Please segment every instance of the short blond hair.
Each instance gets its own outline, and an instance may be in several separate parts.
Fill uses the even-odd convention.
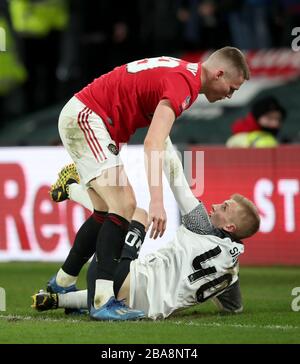
[[[254,204],[254,203],[245,197],[239,194],[235,194],[231,196],[232,200],[236,201],[239,206],[238,211],[238,217],[236,223],[236,230],[234,234],[238,239],[243,239],[251,236],[255,234],[259,230],[260,222],[260,218],[257,207]]]
[[[214,52],[208,57],[207,61],[209,62],[213,62],[223,60],[230,63],[238,72],[242,73],[243,77],[246,81],[250,79],[250,71],[245,56],[239,49],[234,47],[226,46]]]

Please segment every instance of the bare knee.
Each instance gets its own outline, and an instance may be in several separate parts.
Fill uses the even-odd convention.
[[[109,206],[109,212],[118,214],[119,215],[123,217],[129,221],[132,219],[134,212],[136,208],[136,201],[134,195],[133,197],[129,196],[125,196],[127,197],[122,199],[123,200],[116,201]]]
[[[148,213],[144,209],[137,207],[134,212],[132,219],[139,222],[146,227],[148,218]]]
[[[108,212],[117,214],[121,216],[130,221],[136,208],[136,202],[134,192],[130,184],[123,186],[116,186],[104,185],[102,179],[102,174],[101,176],[92,181],[91,182],[91,186],[96,192],[101,197],[108,207]]]

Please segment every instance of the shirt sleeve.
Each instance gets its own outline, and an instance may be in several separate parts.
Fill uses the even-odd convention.
[[[175,113],[176,117],[177,117],[186,109],[190,106],[191,98],[191,91],[188,83],[186,79],[180,73],[176,72],[170,72],[161,80],[162,92],[161,99],[168,99]]]
[[[165,175],[168,181],[179,208],[182,215],[186,215],[199,205],[198,199],[196,198],[191,190],[184,174],[183,167],[178,155],[169,137],[168,137],[165,142],[164,169]]]

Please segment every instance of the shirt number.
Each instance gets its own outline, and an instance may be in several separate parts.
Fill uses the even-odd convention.
[[[218,272],[214,266],[206,268],[202,267],[201,263],[214,258],[220,254],[221,254],[221,250],[219,246],[208,251],[200,255],[195,257],[192,264],[195,271],[187,277],[191,284],[206,276],[211,275]],[[232,275],[228,273],[212,280],[200,286],[196,293],[197,301],[199,302],[203,302],[217,294],[224,289],[230,285],[232,279]],[[213,293],[210,293],[212,289]]]
[[[152,58],[135,61],[127,64],[127,71],[130,73],[136,73],[147,70],[160,67],[164,67],[173,68],[179,66],[180,64],[179,60],[175,58],[169,57],[154,57],[156,58]]]

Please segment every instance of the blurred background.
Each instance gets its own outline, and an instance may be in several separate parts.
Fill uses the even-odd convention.
[[[300,0],[71,0],[0,0],[0,148],[0,260],[17,259],[62,259],[67,250],[65,245],[61,254],[50,254],[72,240],[73,234],[62,233],[65,225],[69,228],[77,218],[73,208],[57,206],[49,201],[47,190],[56,177],[56,173],[67,159],[61,146],[57,128],[58,115],[65,102],[89,82],[116,66],[141,58],[164,55],[182,58],[194,62],[204,60],[213,50],[228,45],[238,47],[246,53],[252,76],[232,98],[210,105],[202,95],[175,123],[171,137],[180,150],[191,151],[205,150],[205,190],[200,197],[209,203],[218,201],[237,191],[251,198],[259,207],[263,223],[260,231],[245,261],[250,264],[300,264],[300,101]],[[131,144],[141,145],[146,131],[140,129],[132,139]],[[178,217],[174,218],[174,227],[178,222]],[[244,147],[241,152],[237,147]]]
[[[117,66],[139,58],[166,55],[197,61],[206,57],[210,51],[227,45],[236,46],[246,52],[252,71],[252,79],[231,101],[208,105],[201,96],[195,106],[176,122],[172,137],[175,143],[224,143],[231,134],[230,125],[239,117],[247,113],[253,101],[257,97],[272,93],[289,112],[281,131],[280,142],[300,142],[299,127],[300,111],[298,101],[300,86],[300,52],[293,50],[293,43],[300,49],[299,30],[292,34],[293,29],[300,27],[300,0],[132,0],[127,2],[119,0],[0,0],[0,27],[5,30],[6,52],[0,52],[0,145],[51,145],[59,143],[57,128],[57,117],[64,103],[76,92],[95,78]],[[142,143],[144,132],[139,130],[131,142],[137,144]]]

